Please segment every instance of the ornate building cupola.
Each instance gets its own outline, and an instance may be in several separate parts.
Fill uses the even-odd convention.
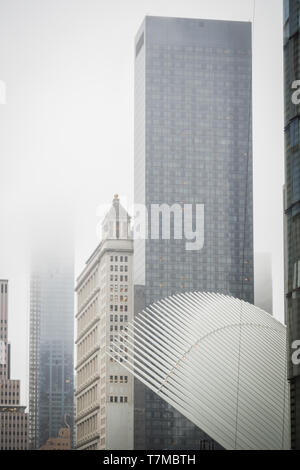
[[[109,239],[131,239],[130,222],[130,216],[121,204],[119,199],[118,194],[115,194],[112,202],[112,206],[104,218],[102,225],[102,240]]]

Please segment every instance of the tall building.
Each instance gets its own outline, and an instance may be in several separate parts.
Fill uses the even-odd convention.
[[[286,297],[285,306],[286,320],[288,331],[288,372],[291,388],[291,443],[292,449],[300,449],[300,365],[292,363],[293,343],[300,340],[300,141],[299,137],[300,107],[298,97],[294,95],[299,85],[293,83],[300,78],[299,69],[300,59],[299,46],[300,48],[299,33],[300,28],[299,17],[300,12],[299,0],[284,0],[284,67],[285,89],[285,188],[284,192],[285,216],[285,293]]]
[[[8,280],[0,280],[0,450],[28,450],[28,416],[25,412],[26,407],[20,405],[20,381],[10,379],[10,346],[8,342]]]
[[[157,239],[135,240],[134,269],[135,313],[152,303],[173,294],[195,290],[228,294],[252,303],[254,299],[253,278],[252,136],[252,64],[251,23],[238,22],[156,17],[146,17],[137,34],[135,45],[135,110],[134,203],[146,206],[151,226],[151,209],[154,204],[171,206],[177,203],[184,211],[184,205],[204,205],[203,248],[187,252],[185,239],[174,239],[175,223],[171,224],[171,239]],[[199,449],[205,436],[187,420],[150,391],[144,389],[137,381],[136,385],[135,434],[135,447],[148,449],[181,448]]]
[[[112,206],[102,222],[102,240],[87,262],[83,271],[77,280],[77,338],[76,342],[77,352],[76,381],[76,448],[81,450],[126,449],[133,449],[133,377],[117,362],[118,356],[111,358],[106,354],[121,332],[127,332],[127,323],[133,319],[133,297],[132,286],[133,242],[130,230],[130,218],[120,203],[116,194]],[[126,338],[122,349],[126,353]]]
[[[38,449],[46,443],[48,439],[57,436],[66,419],[72,428],[74,416],[74,374],[73,370],[74,330],[74,272],[72,247],[58,244],[53,248],[49,243],[47,250],[36,250],[32,258],[30,288],[30,341],[29,372],[29,407],[30,429],[30,449]]]

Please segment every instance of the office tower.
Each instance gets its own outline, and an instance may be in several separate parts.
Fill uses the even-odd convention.
[[[60,241],[55,242],[51,241],[46,247],[36,249],[32,257],[30,287],[30,345],[29,368],[29,409],[30,431],[30,449],[38,449],[47,442],[48,438],[55,438],[66,420],[72,429],[74,414],[74,374],[73,370],[74,330],[74,274],[72,246]]]
[[[76,342],[77,352],[76,381],[76,448],[81,450],[116,449],[133,449],[133,377],[116,361],[117,357],[111,358],[106,353],[120,333],[126,332],[128,323],[133,317],[132,269],[133,242],[130,230],[130,218],[120,203],[116,194],[112,206],[102,222],[102,240],[88,260],[84,269],[77,280],[77,338]],[[126,340],[123,345],[126,355]]]
[[[59,432],[58,437],[50,438],[47,441],[43,446],[41,446],[39,450],[71,450],[71,431],[69,426],[60,429]]]
[[[0,280],[0,450],[28,450],[28,416],[25,412],[26,407],[20,405],[20,381],[10,379],[10,346],[8,342],[8,280]]]
[[[148,239],[135,241],[134,269],[135,313],[139,312],[143,307],[172,294],[194,290],[227,294],[253,303],[253,232],[252,179],[252,66],[251,23],[155,17],[146,17],[136,37],[135,48],[135,150],[134,203],[146,206],[150,220],[153,204],[180,205],[192,205],[194,212],[196,204],[204,205],[204,245],[202,249],[187,251],[185,239]],[[151,392],[136,383],[135,442],[136,448],[198,448],[204,438],[198,430]],[[175,233],[175,222],[170,231]]]
[[[300,181],[299,124],[300,114],[298,84],[293,82],[300,79],[299,70],[299,1],[293,0],[288,1],[284,0],[284,68],[285,90],[285,187],[284,191],[285,227],[285,313],[288,332],[288,374],[291,390],[291,448],[300,450],[300,365],[292,362],[292,356],[295,351],[293,347],[295,341],[300,341],[300,208]]]
[[[273,313],[273,302],[272,297],[273,293],[272,280],[272,259],[270,253],[254,253],[254,279],[255,305],[265,311],[271,314]]]

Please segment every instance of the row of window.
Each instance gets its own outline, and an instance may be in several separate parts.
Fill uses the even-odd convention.
[[[128,282],[128,277],[127,275],[123,276],[125,275],[120,275],[120,282]],[[110,275],[110,281],[114,281],[117,282],[118,280],[118,275]]]
[[[112,321],[119,322],[117,321],[122,322],[128,322],[128,315],[110,315],[110,322],[114,322]]]
[[[128,300],[128,296],[126,295],[120,295],[120,299],[118,295],[112,296],[114,295],[110,295],[110,301],[113,302],[113,301],[118,302],[127,302]]]
[[[127,312],[128,310],[128,306],[126,305],[122,306],[124,305],[117,306],[119,305],[110,305],[110,309],[111,313],[113,311],[118,312],[116,311],[124,312],[122,311]]]
[[[115,396],[110,396],[110,402],[113,403],[127,403],[128,401],[128,397],[126,396],[119,396],[121,397]]]
[[[125,325],[125,327],[122,325],[120,325],[120,327],[117,325],[110,325],[110,329],[111,333],[113,331],[127,331],[127,327]]]
[[[119,292],[117,291],[124,292],[128,292],[128,285],[122,285],[114,284],[116,285],[111,284],[110,287],[110,292]]]
[[[117,256],[113,257],[115,256],[110,256],[110,261],[113,262],[113,261],[118,262],[118,261],[122,262],[125,261],[123,262],[128,262],[128,256],[123,256],[125,257],[121,256],[119,257]]]
[[[110,271],[113,271],[118,272],[119,269],[117,268],[120,268],[120,272],[124,272],[122,271],[128,272],[128,267],[129,266],[125,265],[126,266],[120,265],[121,266],[115,265],[116,266],[110,265]]]
[[[128,376],[115,376],[111,375],[110,378],[110,383],[128,383]]]

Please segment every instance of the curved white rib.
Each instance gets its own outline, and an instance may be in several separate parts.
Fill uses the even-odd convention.
[[[289,432],[289,402],[288,385],[286,377],[286,328],[270,315],[256,307],[240,300],[220,294],[202,293],[196,292],[176,295],[155,303],[136,316],[126,332],[116,336],[107,353],[120,363],[136,377],[223,446],[227,449],[289,449],[290,445]]]

